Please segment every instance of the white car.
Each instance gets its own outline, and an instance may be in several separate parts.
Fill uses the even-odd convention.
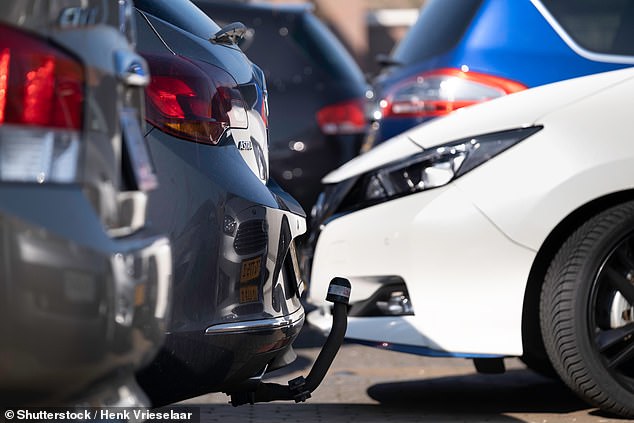
[[[634,417],[634,141],[634,68],[561,82],[515,94],[457,112],[410,130],[339,168],[324,178],[325,190],[314,209],[312,241],[314,245],[309,301],[318,308],[309,315],[309,322],[326,330],[331,320],[329,305],[323,301],[330,279],[338,275],[351,279],[352,291],[347,338],[369,345],[416,354],[473,358],[479,371],[503,370],[503,357],[520,356],[529,367],[544,372],[554,369],[567,384],[590,403],[614,413]]]

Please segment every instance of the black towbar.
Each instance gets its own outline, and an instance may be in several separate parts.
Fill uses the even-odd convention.
[[[347,309],[351,288],[351,284],[347,279],[336,277],[330,283],[326,300],[334,303],[332,327],[324,345],[306,378],[301,376],[290,381],[287,386],[274,383],[260,383],[254,391],[248,392],[239,392],[231,393],[231,404],[235,407],[245,404],[253,404],[257,402],[267,402],[281,400],[293,400],[297,402],[303,402],[310,398],[312,393],[321,383],[332,363],[339,349],[343,342],[347,327]]]

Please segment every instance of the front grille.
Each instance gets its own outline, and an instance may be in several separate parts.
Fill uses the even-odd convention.
[[[267,224],[265,220],[250,220],[239,225],[234,243],[234,248],[237,253],[241,255],[245,255],[254,254],[261,251],[266,246],[268,241],[267,230]]]

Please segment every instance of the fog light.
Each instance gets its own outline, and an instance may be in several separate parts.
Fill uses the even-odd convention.
[[[387,301],[377,301],[376,306],[383,314],[388,315],[413,315],[413,308],[409,299],[406,292],[402,291],[392,291]]]
[[[377,317],[394,316],[415,315],[414,307],[411,301],[406,284],[401,277],[392,275],[375,277],[367,277],[357,282],[361,285],[365,283],[366,289],[374,285],[375,290],[370,296],[363,300],[352,303],[348,315],[354,317]],[[351,283],[355,286],[355,279]]]

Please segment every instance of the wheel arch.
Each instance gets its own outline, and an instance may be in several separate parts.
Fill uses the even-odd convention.
[[[548,268],[555,255],[566,240],[578,227],[593,216],[615,205],[634,199],[634,189],[612,193],[592,200],[576,209],[565,217],[548,235],[538,251],[531,267],[525,290],[522,314],[522,343],[525,358],[534,358],[538,360],[548,360],[542,338],[539,317],[539,311],[540,297],[545,275]]]

